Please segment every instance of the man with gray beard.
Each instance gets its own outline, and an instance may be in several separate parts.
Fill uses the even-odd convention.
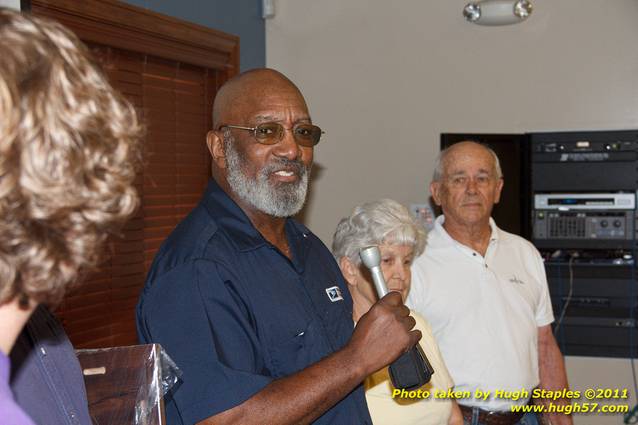
[[[308,185],[308,177],[311,166],[306,167],[304,163],[299,160],[292,160],[285,158],[276,158],[258,173],[256,180],[251,180],[244,172],[246,161],[235,148],[232,137],[229,131],[224,140],[224,145],[228,167],[227,179],[230,186],[239,198],[249,200],[256,209],[266,212],[275,217],[286,217],[293,216],[299,212],[303,206],[306,196]],[[289,169],[300,176],[299,180],[288,184],[283,183],[274,188],[268,181],[269,175],[274,173],[279,169]]]
[[[361,384],[365,377],[387,365],[417,342],[421,332],[411,330],[415,323],[397,291],[385,296],[353,328],[352,301],[338,266],[324,244],[304,226],[290,218],[302,209],[305,200],[314,149],[323,132],[312,123],[304,98],[293,83],[277,71],[263,69],[250,71],[228,81],[218,92],[213,107],[213,130],[207,135],[207,145],[212,156],[212,178],[200,204],[181,222],[161,247],[153,263],[137,308],[137,326],[142,343],[159,342],[183,371],[182,382],[167,395],[166,410],[169,424],[306,424],[371,424]]]

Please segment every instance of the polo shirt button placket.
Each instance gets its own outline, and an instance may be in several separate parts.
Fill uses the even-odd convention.
[[[484,268],[486,268],[487,270],[488,266],[484,259],[483,258],[483,262]],[[472,252],[472,256],[475,257],[479,256],[478,255],[476,252]]]

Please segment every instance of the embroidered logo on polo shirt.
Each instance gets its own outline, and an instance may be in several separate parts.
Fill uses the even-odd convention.
[[[525,282],[517,278],[515,274],[513,277],[509,279],[509,282],[514,283],[521,284],[525,284]]]
[[[342,295],[341,290],[338,286],[332,286],[334,287],[326,288],[325,290],[331,302],[333,302],[342,301],[343,299]]]

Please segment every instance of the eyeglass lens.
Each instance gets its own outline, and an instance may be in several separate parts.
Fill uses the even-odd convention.
[[[256,126],[254,131],[256,139],[263,144],[276,144],[283,138],[285,130],[284,126],[278,123],[264,123]],[[298,144],[308,147],[311,147],[315,145],[319,142],[322,132],[319,127],[311,124],[298,124],[292,128],[294,138]]]

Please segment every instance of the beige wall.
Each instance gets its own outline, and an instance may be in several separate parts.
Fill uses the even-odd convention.
[[[275,0],[276,16],[266,23],[267,65],[281,70],[297,83],[306,95],[314,120],[327,131],[316,151],[316,171],[309,204],[303,220],[328,244],[335,225],[357,202],[390,196],[406,204],[424,201],[441,132],[519,132],[549,130],[638,128],[638,3],[634,0],[533,0],[535,14],[524,24],[504,27],[481,27],[464,22],[460,12],[466,0]],[[568,358],[568,366],[573,387],[632,385],[628,361]],[[620,424],[620,417],[579,417],[578,424]]]
[[[20,10],[20,0],[0,0],[0,7],[4,7],[11,8],[18,10]]]

